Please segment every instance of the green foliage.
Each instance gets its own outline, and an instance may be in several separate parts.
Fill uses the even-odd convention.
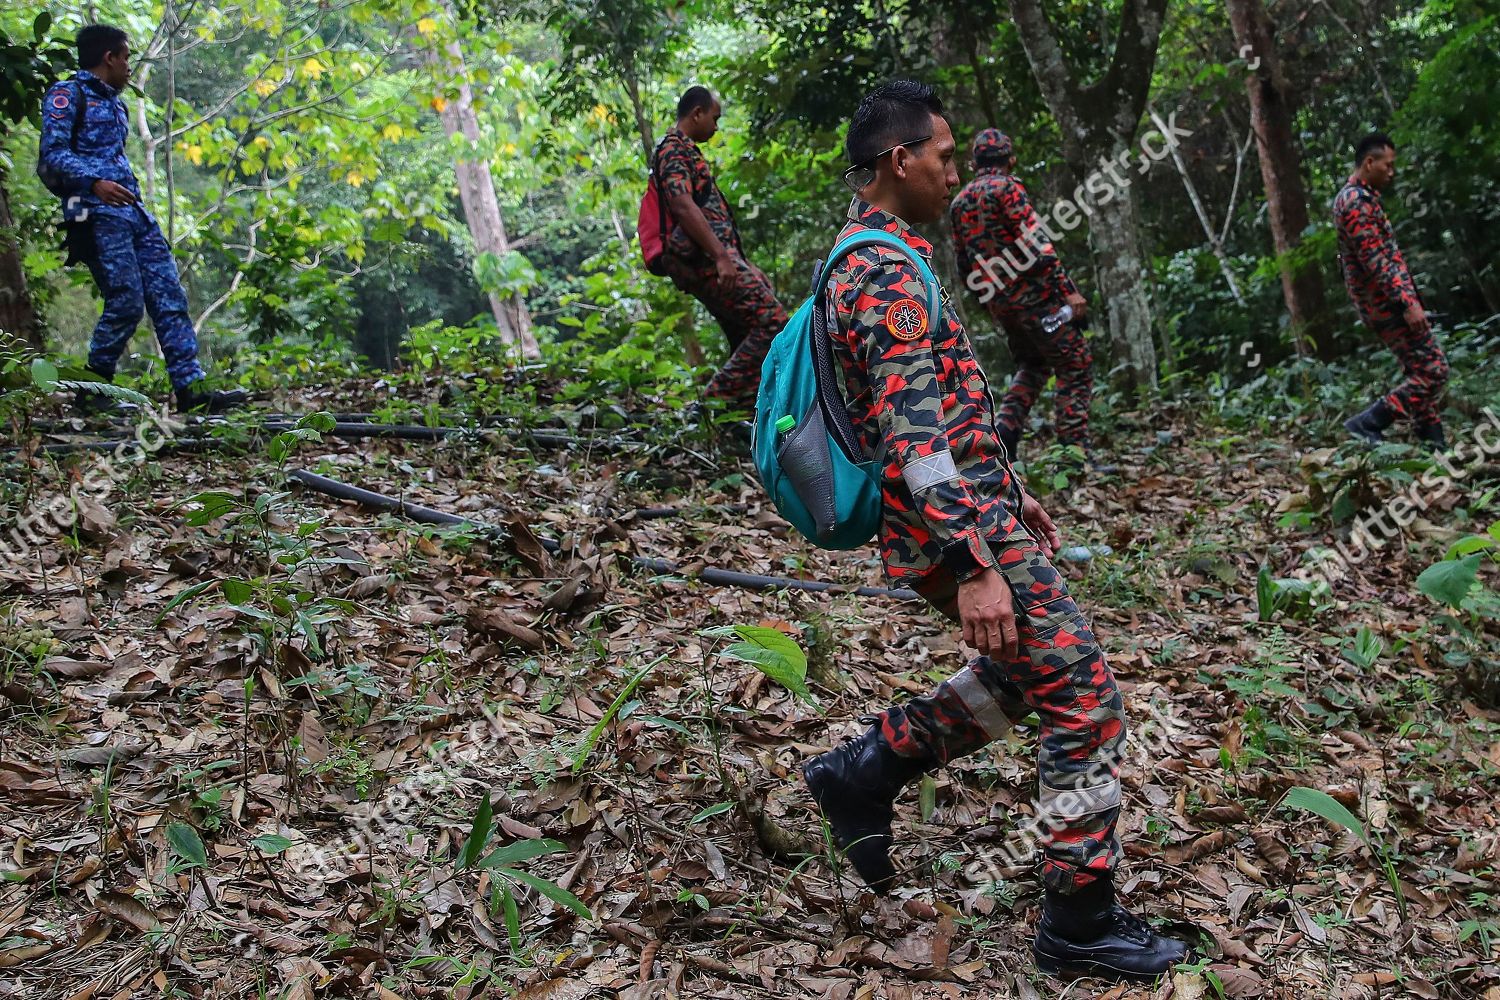
[[[1454,559],[1446,559],[1430,566],[1420,574],[1417,580],[1417,588],[1427,596],[1454,609],[1460,608],[1478,583],[1478,569],[1481,557],[1476,554]]]
[[[1393,860],[1389,851],[1371,836],[1362,822],[1342,804],[1323,791],[1304,787],[1294,787],[1288,791],[1283,801],[1284,805],[1314,814],[1350,831],[1374,853],[1381,863],[1388,882],[1395,896],[1401,916],[1405,919],[1407,912],[1407,904]]]
[[[208,862],[206,849],[197,831],[190,825],[180,822],[175,822],[168,825],[166,836],[171,849],[183,862],[182,867],[205,867]]]
[[[477,810],[457,863],[459,870],[488,870],[497,884],[491,912],[502,911],[512,952],[519,954],[522,947],[522,931],[519,910],[511,887],[521,885],[529,887],[585,920],[592,919],[592,914],[586,905],[573,894],[556,883],[515,867],[524,862],[566,850],[566,845],[554,840],[536,839],[519,841],[484,853],[493,832],[492,810],[487,791]]]
[[[603,715],[584,737],[574,757],[571,770],[576,775],[581,771],[603,733],[626,704],[631,695],[646,675],[660,663],[661,658],[644,666],[630,678]]]
[[[1326,581],[1273,577],[1267,567],[1262,566],[1258,571],[1256,593],[1258,617],[1261,622],[1271,622],[1277,613],[1285,613],[1290,619],[1305,619],[1311,617],[1321,603],[1329,597],[1329,587]]]
[[[774,682],[791,691],[800,699],[816,706],[816,700],[806,686],[807,663],[806,655],[796,641],[779,630],[760,626],[733,625],[702,630],[698,634],[711,638],[737,638],[741,641],[730,644],[719,652],[721,657],[752,664]]]
[[[39,125],[39,115],[43,94],[53,81],[64,75],[71,60],[71,53],[65,48],[50,41],[48,37],[54,18],[49,11],[43,10],[35,15],[30,27],[29,37],[14,37],[0,23],[0,140],[8,133],[11,126],[28,119],[35,125]],[[0,159],[0,176],[4,173],[4,162]]]

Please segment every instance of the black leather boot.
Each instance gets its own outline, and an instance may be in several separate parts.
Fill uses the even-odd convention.
[[[1383,442],[1383,432],[1393,423],[1396,413],[1384,399],[1380,399],[1361,412],[1345,421],[1344,426],[1349,433],[1372,444],[1379,444]]]
[[[1434,453],[1445,453],[1448,447],[1442,423],[1435,423],[1416,427],[1415,432],[1417,437],[1423,444],[1426,449]]]
[[[248,401],[248,392],[240,388],[204,391],[201,380],[196,381],[176,390],[176,408],[179,413],[193,412],[215,414],[223,413],[243,406]]]
[[[1097,976],[1118,981],[1151,982],[1188,958],[1188,948],[1184,942],[1155,933],[1146,922],[1115,903],[1112,881],[1101,879],[1070,895],[1047,890],[1033,949],[1038,968],[1044,973],[1066,977]]]
[[[904,785],[937,766],[936,762],[899,756],[888,745],[877,723],[868,732],[806,762],[802,770],[807,786],[831,828],[834,840],[867,885],[878,894],[886,894],[896,882],[896,873],[889,857],[895,801]]]

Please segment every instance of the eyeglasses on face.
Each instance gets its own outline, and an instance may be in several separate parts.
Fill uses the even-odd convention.
[[[876,174],[876,164],[883,157],[900,147],[914,147],[931,139],[931,133],[918,138],[896,143],[848,168],[842,174],[843,183],[856,193],[874,181]]]

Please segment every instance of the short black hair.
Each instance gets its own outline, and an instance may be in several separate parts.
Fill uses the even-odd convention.
[[[83,69],[90,69],[101,64],[107,54],[117,52],[127,43],[128,37],[122,29],[107,24],[92,24],[84,27],[78,32],[75,42],[79,67]]]
[[[883,150],[895,144],[914,141],[931,133],[930,122],[932,115],[942,115],[943,106],[932,87],[924,83],[908,79],[896,79],[882,84],[863,98],[851,119],[846,138],[846,152],[850,166],[864,164]]]
[[[715,101],[713,94],[706,86],[695,85],[688,88],[679,99],[677,106],[677,116],[678,120],[684,119],[700,108],[711,109]]]
[[[1355,147],[1354,163],[1356,167],[1362,165],[1366,157],[1387,148],[1395,150],[1396,146],[1390,136],[1384,133],[1376,132],[1364,136]]]

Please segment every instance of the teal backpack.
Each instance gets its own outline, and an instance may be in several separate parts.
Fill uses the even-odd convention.
[[[774,340],[763,365],[757,401],[752,451],[759,477],[781,515],[809,540],[826,549],[852,549],[868,543],[880,528],[882,509],[879,462],[862,454],[844,399],[830,332],[826,286],[830,271],[854,251],[870,245],[887,246],[908,258],[917,268],[926,287],[931,318],[943,316],[941,291],[927,263],[896,235],[871,229],[849,235],[835,246],[826,263],[818,266],[811,297],[797,310]]]

